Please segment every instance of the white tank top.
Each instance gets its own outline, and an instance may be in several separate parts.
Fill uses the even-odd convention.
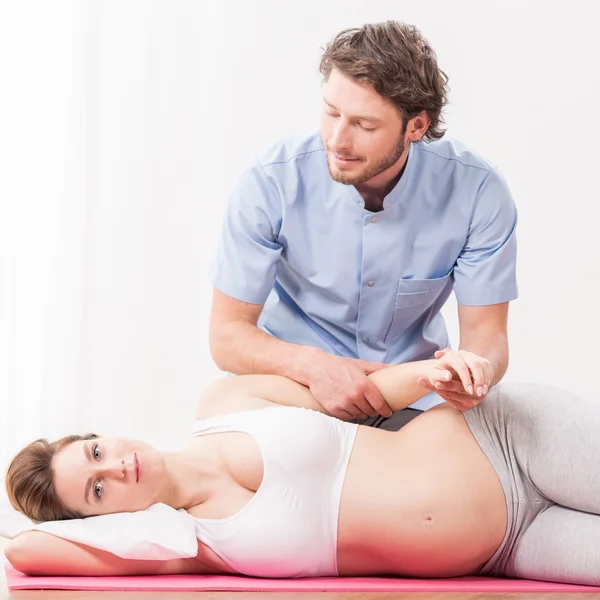
[[[337,532],[339,508],[342,488],[358,425],[340,421],[313,410],[291,407],[269,407],[244,412],[228,414],[196,422],[191,435],[197,436],[222,432],[243,432],[251,435],[260,448],[263,460],[263,480],[257,492],[243,508],[230,517],[219,519],[196,518],[196,536],[237,572],[250,576],[281,578],[320,576],[337,576]]]

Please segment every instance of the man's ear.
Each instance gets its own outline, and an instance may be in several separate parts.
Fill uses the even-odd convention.
[[[408,141],[417,142],[424,136],[428,129],[431,122],[431,119],[426,111],[421,111],[417,116],[409,120],[406,133]]]

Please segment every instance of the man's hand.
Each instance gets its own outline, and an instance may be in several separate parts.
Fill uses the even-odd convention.
[[[454,351],[447,348],[435,353],[436,362],[428,378],[419,378],[418,383],[431,391],[435,392],[451,405],[461,410],[467,410],[479,404],[488,392],[492,382],[494,374],[493,364],[488,360],[465,350]]]
[[[385,417],[391,416],[392,411],[376,387],[366,375],[390,365],[336,356],[323,352],[319,352],[310,365],[310,378],[307,384],[314,398],[330,414],[342,420],[371,417],[378,415]]]

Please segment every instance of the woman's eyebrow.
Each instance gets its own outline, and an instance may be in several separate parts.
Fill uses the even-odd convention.
[[[90,504],[89,499],[89,494],[92,482],[92,478],[91,477],[87,480],[84,493],[84,498],[86,502],[88,505]]]

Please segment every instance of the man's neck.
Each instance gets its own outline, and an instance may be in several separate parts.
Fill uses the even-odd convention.
[[[386,170],[364,183],[355,185],[357,190],[363,198],[366,210],[373,212],[378,212],[382,210],[385,197],[392,191],[401,178],[406,166],[408,155],[408,149],[396,163]]]

